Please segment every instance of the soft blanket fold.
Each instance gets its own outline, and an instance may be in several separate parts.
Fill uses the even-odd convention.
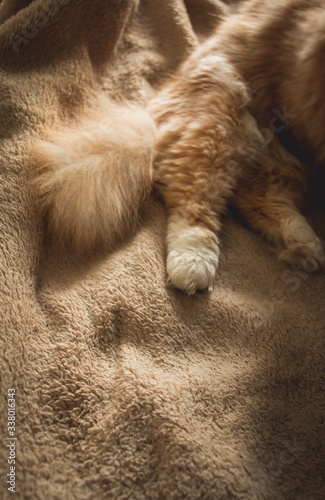
[[[0,186],[1,400],[1,498],[10,498],[10,479],[19,499],[182,499],[323,499],[325,495],[324,465],[325,461],[325,355],[324,274],[310,275],[294,271],[278,261],[262,239],[227,216],[222,237],[223,251],[214,292],[189,297],[165,285],[164,248],[165,214],[161,201],[153,194],[143,207],[138,232],[112,252],[77,261],[46,236],[46,228],[35,210],[30,181],[34,174],[28,157],[31,140],[39,136],[45,126],[72,122],[93,97],[104,92],[113,100],[145,103],[159,83],[168,76],[232,6],[217,0],[92,0],[4,0],[0,6]],[[15,389],[15,434],[8,435],[8,389]],[[313,214],[313,225],[325,241],[324,213]],[[13,436],[14,470],[8,464]]]

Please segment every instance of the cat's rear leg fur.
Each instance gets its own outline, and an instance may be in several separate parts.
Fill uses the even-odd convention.
[[[212,290],[219,259],[219,247],[217,235],[202,224],[191,224],[187,218],[181,215],[175,213],[168,216],[167,239],[167,260],[166,265],[168,277],[168,281],[178,288],[190,295],[195,293],[196,291],[205,289]]]
[[[307,271],[311,272],[319,270],[325,263],[325,256],[324,249],[319,239],[304,217],[297,213],[295,216],[283,220],[280,227],[284,248],[279,256],[280,259],[285,261],[292,265],[300,267]]]
[[[316,271],[325,266],[325,253],[321,242],[305,218],[300,211],[308,194],[308,179],[306,173],[306,168],[299,168],[299,162],[283,150],[282,154],[286,167],[277,168],[277,162],[267,164],[267,170],[262,175],[268,179],[264,183],[260,180],[253,185],[248,185],[238,190],[236,201],[239,210],[247,222],[252,228],[261,233],[276,246],[279,258],[292,266],[296,266],[308,272]]]
[[[181,156],[173,156],[170,151],[164,160],[160,162],[156,172],[156,178],[157,184],[164,199],[168,214],[166,244],[167,242],[167,269],[168,281],[188,294],[193,294],[198,290],[212,290],[219,259],[219,242],[217,233],[221,225],[221,215],[227,206],[227,202],[235,187],[235,176],[227,174],[224,169],[212,162],[197,150],[196,154],[192,151],[183,151],[183,144],[173,146],[174,151],[179,147],[182,151]],[[187,168],[182,171],[182,166],[185,162]]]
[[[168,214],[167,227],[167,269],[168,281],[188,294],[193,294],[198,290],[212,290],[219,259],[219,243],[217,234],[221,224],[221,214],[225,211],[227,203],[235,188],[236,182],[236,175],[231,171],[231,162],[228,169],[223,149],[229,149],[225,145],[224,130],[218,132],[217,125],[212,126],[209,118],[205,117],[205,125],[191,129],[186,122],[182,131],[178,130],[175,136],[175,141],[170,135],[167,143],[158,142],[156,163],[154,177],[158,188],[163,197]]]
[[[197,290],[212,289],[219,260],[219,243],[217,234],[221,224],[220,219],[235,188],[238,174],[232,170],[231,162],[234,130],[238,128],[241,121],[241,115],[248,101],[246,89],[239,76],[224,56],[214,50],[214,40],[199,48],[186,62],[175,79],[162,89],[150,105],[150,111],[156,122],[157,127],[156,150],[154,173],[156,184],[164,200],[168,215],[167,228],[167,267],[168,281],[188,294],[193,294]]]

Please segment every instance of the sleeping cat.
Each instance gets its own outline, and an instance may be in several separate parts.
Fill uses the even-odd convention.
[[[273,2],[256,0],[247,2],[239,12],[224,21],[214,36],[196,50],[150,104],[149,109],[157,124],[155,171],[154,176],[168,210],[167,243],[167,271],[169,279],[175,286],[190,294],[199,289],[212,289],[219,260],[219,243],[217,234],[220,227],[222,214],[231,201],[250,227],[259,232],[278,247],[280,259],[310,270],[317,270],[324,264],[325,254],[320,241],[300,211],[312,193],[315,168],[304,164],[284,149],[276,133],[287,127],[295,138],[313,153],[318,164],[325,161],[325,146],[322,141],[325,128],[325,84],[323,59],[325,55],[325,7],[322,1],[277,0]]]
[[[223,212],[230,203],[235,206],[248,225],[265,236],[278,247],[280,260],[316,271],[324,264],[325,256],[321,243],[301,212],[306,201],[312,195],[315,167],[305,165],[282,146],[278,135],[284,128],[305,149],[314,155],[315,165],[322,165],[325,160],[323,136],[325,129],[325,80],[323,58],[325,51],[325,8],[321,0],[274,0],[248,0],[238,12],[225,19],[214,35],[197,49],[182,66],[176,75],[160,90],[149,104],[148,111],[156,123],[156,134],[149,116],[137,108],[122,111],[117,107],[100,104],[95,116],[86,117],[73,128],[56,134],[48,133],[48,139],[35,146],[38,173],[35,184],[41,210],[48,215],[52,232],[81,251],[111,240],[129,224],[150,187],[152,147],[155,140],[154,180],[164,200],[168,214],[167,241],[167,274],[172,284],[189,294],[199,289],[212,289],[219,260],[219,231]],[[80,149],[85,140],[88,146]]]

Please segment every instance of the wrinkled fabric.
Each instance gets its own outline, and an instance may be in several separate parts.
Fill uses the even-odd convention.
[[[47,235],[46,224],[35,211],[32,186],[33,167],[29,159],[30,145],[46,126],[58,126],[74,119],[94,96],[104,91],[112,100],[144,103],[231,8],[219,0],[105,0],[15,0],[0,4],[0,196],[1,388],[0,411],[2,428],[0,498],[11,498],[6,478],[9,472],[7,439],[8,389],[15,388],[16,498],[74,500],[129,499],[321,499],[325,497],[324,465],[325,409],[325,357],[324,274],[306,274],[282,264],[262,239],[227,214],[221,236],[222,254],[214,291],[189,297],[166,285],[164,236],[167,217],[162,203],[155,191],[142,208],[136,233],[112,252],[77,260]],[[314,227],[325,241],[324,213],[312,213]]]

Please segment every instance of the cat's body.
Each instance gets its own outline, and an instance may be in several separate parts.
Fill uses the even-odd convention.
[[[150,110],[158,126],[155,167],[155,179],[164,199],[168,213],[167,246],[167,274],[174,285],[190,294],[199,289],[212,288],[218,263],[219,245],[217,233],[221,223],[221,216],[230,202],[234,204],[250,227],[263,234],[279,248],[280,259],[316,271],[324,262],[324,253],[319,240],[300,212],[312,191],[314,168],[305,165],[285,150],[277,134],[287,128],[297,140],[313,153],[318,163],[324,162],[325,152],[322,137],[325,130],[325,80],[320,62],[325,52],[325,9],[320,1],[306,2],[295,0],[269,2],[263,1],[249,1],[239,13],[226,20],[213,37],[196,50],[180,69],[175,78],[164,87],[151,104]]]
[[[316,270],[324,263],[324,254],[320,241],[300,212],[312,191],[313,167],[305,165],[285,150],[279,140],[278,133],[287,130],[307,150],[313,154],[318,164],[325,162],[325,146],[322,139],[325,129],[325,80],[321,63],[325,50],[325,9],[320,1],[276,0],[272,3],[265,0],[248,0],[238,13],[224,20],[214,35],[193,53],[170,82],[157,93],[147,109],[157,124],[154,178],[165,202],[168,215],[167,238],[167,271],[170,282],[191,295],[198,289],[212,288],[219,259],[218,233],[222,215],[229,203],[235,204],[241,215],[252,228],[262,233],[278,247],[282,260]],[[49,170],[42,171],[36,183],[44,211],[50,211],[53,227],[60,233],[60,222],[52,208],[60,200],[53,181],[59,157]],[[87,210],[87,196],[84,196],[86,229],[83,233],[82,219],[78,219],[77,247],[87,247],[99,237],[104,238],[101,216],[95,217],[96,225],[89,224],[93,213]],[[134,169],[141,167],[141,175],[135,177],[137,189],[150,178],[150,144],[153,129],[148,121],[143,132],[139,123],[139,137],[134,136],[134,125],[126,129],[123,144],[133,140],[149,134],[149,141],[144,141],[148,167],[143,167],[143,161],[136,160]],[[100,171],[106,171],[103,150],[97,148],[91,155],[87,150],[81,160],[87,170],[96,156]],[[72,200],[67,202],[70,217],[65,227],[65,235],[75,234],[73,213],[78,209]],[[54,149],[43,141],[38,163],[53,162]],[[106,218],[110,218],[110,209],[105,199],[96,197],[91,210],[102,210]],[[113,170],[122,196],[128,185],[115,166]],[[125,217],[118,216],[115,231],[125,224]],[[108,140],[106,155],[113,144],[115,153],[118,149],[116,142]],[[72,141],[83,137],[79,127]],[[96,183],[89,183],[93,199]],[[133,205],[132,214],[141,197],[137,196]],[[108,177],[97,173],[103,183]],[[135,146],[136,158],[140,149]]]

